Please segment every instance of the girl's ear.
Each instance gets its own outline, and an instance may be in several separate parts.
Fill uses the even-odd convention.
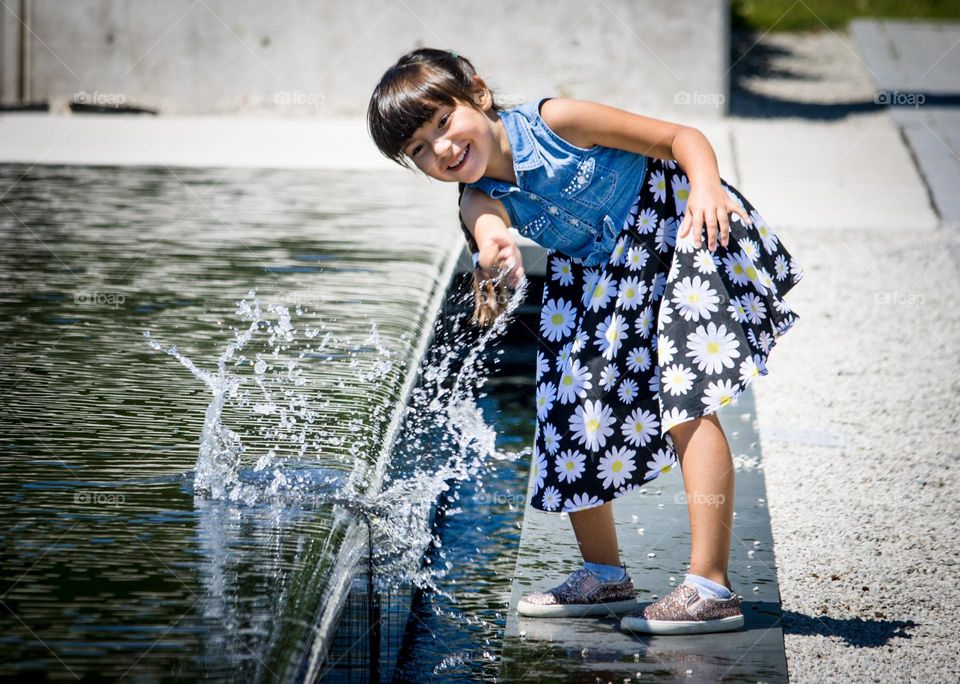
[[[492,98],[486,85],[482,78],[477,75],[473,76],[474,88],[474,101],[480,108],[485,110],[489,109],[492,103]]]

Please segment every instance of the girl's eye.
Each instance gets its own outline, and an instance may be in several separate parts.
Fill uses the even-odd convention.
[[[444,126],[447,119],[448,119],[449,115],[450,114],[446,114],[440,119],[439,123],[440,127]]]
[[[422,146],[423,145],[417,145],[411,152],[411,156],[415,156],[419,150]]]

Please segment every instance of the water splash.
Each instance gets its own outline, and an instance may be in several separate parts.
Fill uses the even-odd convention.
[[[378,456],[383,436],[370,426],[395,407],[381,406],[368,416],[357,416],[325,426],[321,417],[338,408],[337,402],[350,397],[363,397],[388,381],[390,375],[402,372],[403,351],[396,341],[383,339],[374,320],[360,346],[348,335],[337,335],[317,314],[301,308],[261,302],[252,290],[234,311],[242,323],[217,360],[215,372],[201,367],[173,346],[165,346],[148,331],[143,332],[150,347],[176,359],[210,390],[212,397],[206,409],[194,479],[195,494],[248,505],[266,501],[338,506],[365,519],[374,541],[375,566],[380,589],[408,582],[442,593],[436,584],[450,565],[430,524],[438,499],[467,478],[481,479],[496,463],[523,455],[500,453],[495,446],[496,431],[485,422],[476,399],[489,371],[486,353],[502,334],[526,293],[527,282],[524,278],[505,304],[505,311],[492,326],[478,333],[460,316],[438,318],[431,346],[416,370],[419,380],[406,405],[400,433],[381,486],[372,491],[356,472],[369,472],[369,460]],[[424,564],[424,554],[432,546],[439,550],[432,555],[445,561],[443,568]],[[468,292],[457,298],[458,304],[473,294]]]

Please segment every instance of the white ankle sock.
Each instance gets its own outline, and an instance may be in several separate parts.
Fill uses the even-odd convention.
[[[584,561],[584,567],[595,575],[603,582],[618,582],[623,580],[626,576],[626,571],[624,566],[614,566],[588,562]]]
[[[697,589],[699,595],[703,598],[713,598],[726,599],[732,597],[732,592],[722,585],[701,576],[687,573],[683,583],[693,586]]]

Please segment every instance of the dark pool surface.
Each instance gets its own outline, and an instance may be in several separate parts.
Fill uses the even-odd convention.
[[[363,458],[382,438],[374,406],[396,401],[389,378],[351,390],[355,361],[370,358],[362,342],[376,319],[384,342],[405,349],[402,334],[418,323],[414,302],[437,276],[436,227],[423,225],[423,208],[408,189],[377,178],[357,179],[332,171],[132,168],[0,165],[0,238],[0,405],[5,416],[0,431],[0,677],[74,681],[78,678],[278,680],[299,668],[343,524],[308,503],[238,505],[194,495],[191,484],[210,391],[173,359],[146,346],[144,329],[209,369],[233,334],[237,301],[254,287],[259,297],[320,310],[341,335],[355,335],[354,343],[321,358],[303,357],[301,367],[314,381],[334,375],[320,421],[333,429],[322,449],[334,459]],[[407,227],[409,235],[385,257],[381,245]],[[373,282],[382,283],[372,302],[360,296]]]
[[[495,681],[498,674],[502,635],[512,587],[529,474],[529,451],[535,432],[535,384],[532,370],[536,351],[534,335],[539,323],[540,283],[533,279],[526,297],[527,304],[521,307],[498,347],[501,351],[479,403],[486,421],[496,429],[499,450],[521,454],[516,460],[499,464],[482,479],[482,487],[473,479],[464,481],[442,503],[434,526],[452,566],[440,583],[440,588],[453,596],[454,600],[428,591],[420,594],[411,614],[394,679],[399,682]],[[443,515],[443,507],[459,510],[453,515]],[[430,560],[439,564],[440,557],[435,548]]]

